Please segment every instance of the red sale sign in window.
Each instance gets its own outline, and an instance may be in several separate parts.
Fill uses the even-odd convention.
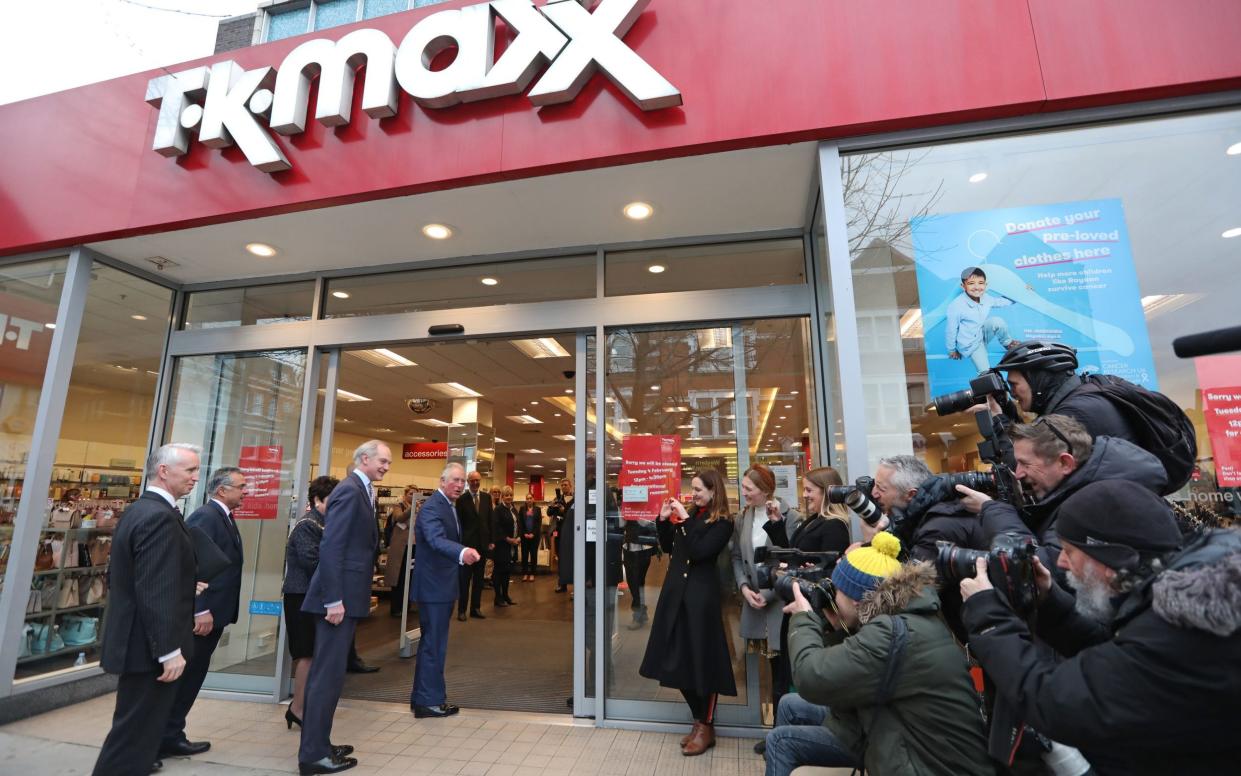
[[[248,488],[244,503],[232,513],[235,519],[259,519],[264,520],[275,519],[278,515],[280,503],[281,473],[283,450],[282,446],[242,446],[238,465],[247,479]]]
[[[628,436],[622,442],[622,465],[619,477],[619,486],[621,490],[621,517],[626,520],[653,520],[657,518],[662,504],[668,496],[678,496],[681,477],[681,441],[679,436]]]
[[[1211,444],[1211,450],[1214,461],[1217,484],[1222,487],[1241,487],[1241,380],[1237,380],[1241,372],[1241,356],[1228,355],[1195,359],[1203,402],[1203,412]]]

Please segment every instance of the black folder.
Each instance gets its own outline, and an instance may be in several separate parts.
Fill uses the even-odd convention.
[[[230,563],[229,558],[214,542],[205,531],[196,526],[190,526],[189,531],[193,542],[196,561],[196,572],[195,579],[199,581],[208,582],[227,568]]]

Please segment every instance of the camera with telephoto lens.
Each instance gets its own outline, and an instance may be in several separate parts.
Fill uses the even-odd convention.
[[[811,606],[817,610],[834,609],[835,589],[831,581],[831,574],[841,555],[837,552],[807,552],[794,549],[773,548],[765,546],[755,549],[756,576],[760,588],[774,590],[784,603],[792,603],[794,599],[793,587],[798,586]]]
[[[997,371],[989,370],[970,381],[969,388],[932,398],[937,415],[943,416],[964,411],[978,404],[985,402],[989,396],[999,400],[1008,398],[1008,388],[1004,379]]]
[[[873,526],[878,523],[882,515],[881,507],[871,497],[874,485],[874,479],[868,476],[858,477],[854,485],[846,486],[835,486],[828,488],[826,498],[829,503],[843,504],[854,512],[869,525]]]
[[[1004,597],[1015,612],[1024,617],[1032,613],[1037,605],[1037,589],[1033,564],[1038,546],[1032,537],[1015,533],[1003,533],[996,536],[989,550],[970,550],[946,541],[937,542],[936,570],[942,580],[956,582],[976,575],[976,560],[986,558],[988,577],[993,587]]]

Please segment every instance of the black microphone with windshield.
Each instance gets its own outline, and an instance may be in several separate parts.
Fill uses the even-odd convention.
[[[1179,337],[1173,340],[1173,349],[1176,355],[1181,358],[1191,358],[1219,354],[1241,350],[1241,326],[1236,326]]]

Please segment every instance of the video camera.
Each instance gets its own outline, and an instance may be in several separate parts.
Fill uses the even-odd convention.
[[[988,578],[1017,614],[1023,617],[1029,616],[1037,607],[1037,592],[1033,563],[1038,547],[1032,537],[1015,533],[1003,533],[995,536],[990,550],[972,550],[944,541],[937,542],[936,570],[942,580],[956,582],[976,575],[976,560],[984,557],[987,562]]]
[[[831,574],[841,555],[837,552],[806,552],[795,549],[773,548],[766,546],[755,549],[756,576],[760,588],[774,590],[785,603],[792,603],[794,599],[793,586],[799,587],[803,595],[816,610],[834,609],[835,589],[831,581]]]
[[[868,476],[858,477],[854,485],[846,486],[834,486],[829,488],[826,497],[829,503],[843,504],[853,511],[869,525],[874,526],[878,523],[882,516],[882,511],[880,507],[873,499],[871,495],[874,487],[874,479]]]

